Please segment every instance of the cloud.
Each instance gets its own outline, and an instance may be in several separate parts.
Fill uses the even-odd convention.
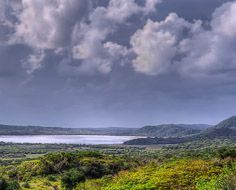
[[[172,61],[175,57],[178,51],[178,47],[177,46],[181,39],[184,35],[188,34],[191,30],[197,23],[192,25],[192,24],[179,17],[174,13],[171,13],[164,21],[156,22],[148,20],[146,24],[143,28],[139,30],[132,36],[131,41],[132,50],[137,56],[132,62],[134,69],[138,72],[145,73],[150,75],[154,75],[158,74],[163,73],[171,69],[172,65]]]
[[[236,1],[231,3],[227,3],[225,4],[214,12],[212,20],[210,24],[210,30],[205,30],[195,35],[191,38],[185,39],[181,42],[180,46],[183,51],[186,55],[181,61],[181,66],[183,71],[188,73],[194,70],[201,74],[228,74],[235,71],[236,67],[236,30],[236,18],[235,14],[236,8]]]
[[[12,1],[0,1],[0,41],[1,45],[7,44],[7,42],[12,34],[12,33],[14,30],[14,17],[15,7]]]
[[[56,53],[52,56],[57,56],[58,52],[66,49],[70,49],[73,38],[74,29],[79,25],[82,20],[85,19],[90,10],[91,4],[91,0],[70,0],[66,1],[62,0],[37,0],[33,1],[29,0],[10,0],[8,1],[1,1],[0,6],[0,26],[3,25],[0,29],[0,40],[3,39],[5,45],[13,46],[17,44],[20,44],[31,47],[33,53],[31,53],[23,59],[18,61],[18,64],[22,63],[22,68],[24,68],[28,74],[33,74],[37,70],[42,68],[46,50],[51,50]]]
[[[136,58],[131,62],[136,71],[150,75],[155,75],[168,72],[175,72],[181,74],[192,76],[204,75],[212,73],[219,74],[234,72],[236,68],[236,25],[236,2],[231,2],[223,5],[214,12],[209,25],[205,26],[202,21],[195,21],[191,23],[179,17],[175,13],[171,13],[164,21],[156,22],[148,20],[145,26],[134,34],[131,39],[132,51],[136,54]]]
[[[125,25],[128,19],[135,15],[146,15],[155,10],[157,4],[161,0],[145,0],[142,5],[133,0],[128,1],[124,0],[110,0],[107,6],[98,6],[93,8],[93,1],[89,0],[70,0],[66,1],[62,0],[19,0],[21,1],[11,0],[9,4],[1,2],[0,7],[1,13],[0,17],[3,24],[10,23],[13,31],[11,37],[8,41],[11,45],[16,44],[23,44],[31,47],[36,54],[28,55],[27,61],[23,61],[23,67],[26,68],[28,73],[32,73],[38,69],[42,68],[43,55],[37,53],[47,50],[52,50],[55,52],[54,56],[57,56],[58,52],[68,52],[61,64],[68,64],[68,60],[78,62],[76,70],[89,73],[97,72],[104,73],[109,73],[112,69],[114,62],[118,61],[123,62],[127,59],[125,53],[114,53],[114,48],[123,49],[127,49],[113,42],[109,43],[108,36],[117,31],[120,25]],[[5,9],[11,9],[14,14],[14,23],[12,19],[6,18]],[[70,68],[74,70],[75,66]]]
[[[146,0],[145,5],[145,7],[143,9],[144,13],[145,11],[147,15],[148,14],[151,12],[154,12],[156,10],[156,6],[158,3],[162,3],[162,0]]]
[[[123,65],[130,62],[135,72],[143,73],[149,75],[155,75],[171,73],[176,73],[182,75],[197,76],[215,73],[220,74],[226,74],[233,73],[236,68],[236,57],[235,53],[236,47],[236,18],[235,14],[236,8],[236,3],[235,1],[224,4],[213,13],[212,18],[208,23],[200,20],[190,21],[180,17],[175,13],[171,13],[162,21],[151,20],[148,15],[153,12],[156,12],[156,6],[162,0],[146,0],[142,1],[130,0],[109,0],[107,5],[95,5],[92,0],[70,0],[66,1],[60,0],[19,0],[21,1],[12,0],[10,1],[1,1],[0,6],[0,41],[6,45],[22,44],[32,48],[32,52],[22,62],[22,67],[30,74],[39,69],[43,68],[44,57],[50,52],[50,56],[54,56],[61,59],[60,69],[65,68],[67,73],[71,70],[71,73],[101,73],[106,74],[111,72],[115,64]],[[142,19],[146,20],[144,25],[133,34],[130,39],[130,46],[126,46],[119,44],[119,40],[113,42],[112,36],[131,23],[138,27]]]
[[[16,25],[15,39],[23,43],[27,44],[32,47],[40,49],[52,49],[69,46],[71,42],[72,33],[75,26],[84,16],[88,11],[90,1],[84,0],[71,0],[67,1],[59,0],[36,0],[34,1],[30,0],[22,0],[22,10],[18,17],[20,23]]]
[[[107,7],[97,7],[91,14],[89,18],[89,24],[83,23],[79,29],[77,38],[78,42],[73,48],[73,57],[82,61],[82,65],[81,66],[82,70],[87,71],[95,70],[104,73],[109,73],[112,69],[114,62],[119,58],[124,61],[126,58],[124,53],[118,54],[111,53],[111,48],[118,47],[119,50],[124,49],[118,44],[114,45],[115,43],[106,44],[106,38],[117,30],[119,25],[126,24],[127,20],[134,15],[139,14],[147,14],[155,10],[155,5],[161,1],[157,0],[146,0],[144,6],[138,5],[135,0],[118,0],[110,0]],[[118,58],[115,56],[119,54]]]
[[[29,55],[26,61],[23,61],[23,67],[27,70],[25,71],[29,74],[32,74],[34,71],[40,69],[42,65],[41,63],[42,63],[45,57],[45,52],[42,50],[36,50],[34,53]]]

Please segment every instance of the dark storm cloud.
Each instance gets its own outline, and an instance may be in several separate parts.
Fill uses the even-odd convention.
[[[213,123],[229,115],[234,115],[235,81],[235,38],[235,1],[221,6],[228,1],[218,0],[205,1],[201,0],[164,0],[163,2],[154,0],[134,0],[74,1],[41,1],[22,0],[20,4],[15,1],[5,1],[11,3],[0,3],[0,96],[1,106],[0,121],[5,123],[36,124],[55,126],[90,127],[123,126],[135,127],[150,124],[178,122],[208,122]]]

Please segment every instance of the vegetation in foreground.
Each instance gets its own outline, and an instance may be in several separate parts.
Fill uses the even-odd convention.
[[[216,142],[201,142],[207,146],[201,146],[200,142],[195,144],[188,143],[175,146],[152,147],[106,146],[76,147],[58,150],[54,151],[50,153],[29,158],[18,159],[17,162],[2,162],[0,168],[0,190],[16,190],[20,189],[25,190],[29,189],[36,190],[119,190],[165,190],[169,189],[190,190],[236,190],[236,148],[233,142]],[[12,148],[17,152],[18,145],[11,144]],[[30,149],[30,147],[36,145],[25,144],[25,149]],[[60,145],[65,148],[65,145]]]

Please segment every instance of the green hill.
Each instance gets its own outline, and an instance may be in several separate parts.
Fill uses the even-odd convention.
[[[0,135],[132,135],[138,129],[130,128],[118,128],[114,127],[106,128],[69,128],[51,127],[31,126],[24,126],[4,125],[0,125]]]
[[[225,138],[236,139],[236,116],[234,116],[227,119],[220,122],[220,123],[213,127],[206,129],[202,134],[203,137],[206,138],[211,138],[209,139],[216,138]]]
[[[162,124],[164,125],[150,126],[146,126],[141,128],[136,131],[136,134],[139,135],[151,137],[179,137],[188,136],[200,133],[202,130],[208,127],[209,127],[209,125],[205,125],[197,124],[193,125],[177,124]]]
[[[152,136],[148,138],[143,138],[135,139],[125,142],[125,144],[134,145],[141,145],[162,144],[176,144],[195,141],[208,140],[221,139],[225,139],[236,140],[236,115],[225,120],[214,126],[207,128],[199,133],[197,133],[190,135],[186,135],[178,136],[176,133],[176,136],[164,136],[166,135],[160,136]],[[180,134],[184,134],[185,131],[180,132]],[[175,126],[173,132],[172,130],[173,134],[176,129]],[[167,127],[167,132],[168,130],[168,125]],[[151,138],[151,137],[153,137],[155,138]]]
[[[4,125],[0,125],[0,135],[135,135],[139,136],[158,137],[179,137],[188,136],[200,133],[202,129],[208,127],[208,125],[195,125],[173,124],[166,124],[164,125],[151,126],[147,126],[140,128],[120,128],[116,127],[100,128],[67,128],[53,127],[31,126],[26,126]]]

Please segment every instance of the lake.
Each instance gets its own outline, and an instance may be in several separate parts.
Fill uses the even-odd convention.
[[[0,142],[22,143],[43,143],[47,144],[54,143],[58,144],[62,143],[63,144],[79,144],[92,145],[99,144],[121,144],[126,141],[134,139],[140,137],[134,136],[110,136],[104,135],[106,136],[98,135],[35,135],[17,136],[13,135],[15,136],[0,136]]]

